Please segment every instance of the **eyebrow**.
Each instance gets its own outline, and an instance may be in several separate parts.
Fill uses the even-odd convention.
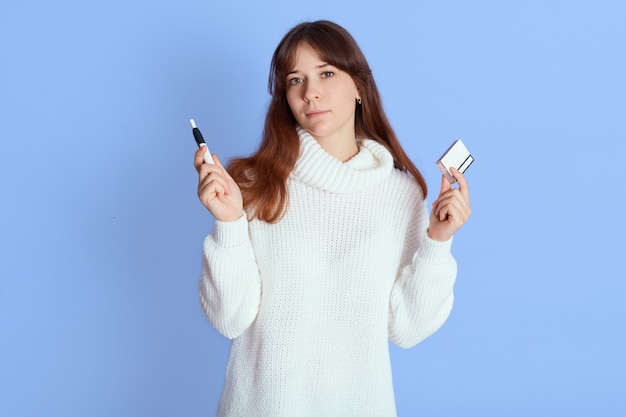
[[[329,63],[323,63],[315,67],[318,69],[321,69],[328,66],[333,66]],[[299,72],[295,69],[288,72],[287,75],[289,75]]]

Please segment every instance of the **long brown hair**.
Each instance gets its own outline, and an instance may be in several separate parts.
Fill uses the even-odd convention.
[[[245,206],[250,216],[271,223],[278,221],[287,207],[288,197],[286,182],[299,156],[300,142],[295,128],[297,124],[286,99],[287,75],[295,63],[298,46],[303,43],[310,45],[318,54],[321,59],[349,74],[359,90],[362,104],[356,105],[355,130],[357,137],[373,139],[385,146],[393,156],[395,168],[410,173],[422,190],[425,198],[428,191],[424,178],[402,148],[385,114],[377,87],[366,59],[353,37],[342,27],[330,21],[321,21],[299,23],[285,35],[275,50],[270,67],[268,89],[271,96],[260,146],[252,156],[232,160],[228,166],[228,170],[241,189]]]

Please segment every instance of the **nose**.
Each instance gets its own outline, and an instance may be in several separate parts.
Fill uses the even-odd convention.
[[[307,80],[304,87],[303,92],[304,96],[303,97],[304,101],[308,102],[320,100],[321,96],[321,92],[319,86],[316,82]]]

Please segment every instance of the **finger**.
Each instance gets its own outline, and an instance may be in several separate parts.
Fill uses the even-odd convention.
[[[440,222],[445,222],[452,223],[454,218],[455,218],[456,207],[452,204],[446,203],[448,204],[442,204],[438,213],[437,212],[437,216]]]
[[[207,151],[207,147],[205,146],[200,146],[195,153],[194,158],[194,166],[199,173],[201,168],[203,163],[204,163],[204,155]]]
[[[215,164],[221,168],[224,179],[225,187],[226,185],[225,192],[228,195],[232,194],[231,193],[231,187],[230,182],[234,181],[226,169],[222,164],[220,160],[216,154],[212,154]]]
[[[439,206],[440,208],[442,199],[444,197],[445,193],[449,192],[452,188],[452,184],[448,181],[446,177],[442,175],[442,179],[440,188],[440,192],[437,198],[432,204],[432,210],[435,210],[436,214]]]
[[[200,183],[199,187],[205,187],[213,183],[218,184],[222,194],[229,195],[231,194],[231,187],[229,182],[229,178],[223,169],[213,164],[205,164],[200,173]]]
[[[454,188],[439,197],[439,198],[436,202],[437,205],[433,207],[437,215],[439,210],[446,205],[453,205],[457,207],[464,212],[471,212],[469,201],[462,193],[460,189]]]
[[[440,196],[451,189],[452,185],[448,179],[443,175],[442,174],[442,179],[441,184],[439,196],[440,194]]]
[[[463,198],[451,198],[443,201],[439,204],[439,210],[436,214],[442,221],[446,216],[450,221],[450,217],[457,222],[459,226],[465,223],[471,214],[471,209],[467,201]],[[456,194],[459,195],[460,191]]]
[[[205,196],[207,201],[210,201],[216,198],[221,199],[222,196],[226,195],[227,186],[223,178],[216,173],[210,173],[200,184],[198,188],[198,193],[200,197]]]
[[[451,168],[451,174],[452,172],[454,178],[456,179],[459,186],[459,189],[464,196],[468,199],[469,199],[469,187],[465,177],[463,173],[457,169],[455,168]]]
[[[446,199],[438,199],[433,205],[431,214],[439,220],[440,222],[445,220],[447,215],[447,211],[449,203]]]
[[[220,167],[224,169],[225,169],[222,164],[217,155],[216,154],[212,154],[213,159],[216,164]]]

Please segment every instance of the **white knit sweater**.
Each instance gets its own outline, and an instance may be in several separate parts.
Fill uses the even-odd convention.
[[[288,183],[289,207],[283,218],[276,224],[248,220],[246,216],[234,222],[216,222],[214,229],[204,240],[203,272],[199,287],[202,307],[211,324],[225,336],[233,339],[218,415],[232,417],[384,417],[396,415],[387,338],[403,347],[411,347],[436,331],[446,320],[452,308],[456,263],[450,252],[451,242],[437,242],[427,237],[428,212],[420,189],[408,175],[394,168],[391,155],[383,146],[372,140],[363,140],[360,153],[344,164],[324,151],[308,133],[300,129],[301,153]]]

